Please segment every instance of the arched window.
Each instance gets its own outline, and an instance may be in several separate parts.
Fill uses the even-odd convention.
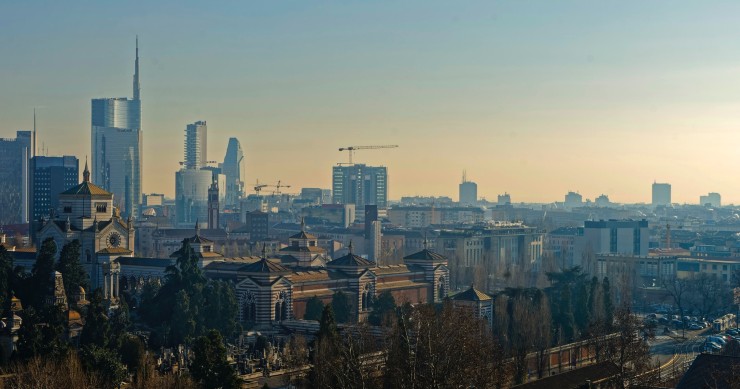
[[[281,321],[282,306],[281,302],[277,301],[275,305],[275,321]]]
[[[85,256],[86,260],[87,263],[91,263],[91,254],[89,249],[88,248],[85,252]]]
[[[281,320],[287,320],[288,318],[288,307],[287,302],[285,302],[281,304]]]
[[[363,292],[362,294],[361,301],[361,310],[367,310],[367,292]]]
[[[447,293],[445,283],[445,279],[444,277],[440,277],[438,281],[439,285],[438,286],[438,292],[439,296],[438,297],[440,300],[445,298]]]

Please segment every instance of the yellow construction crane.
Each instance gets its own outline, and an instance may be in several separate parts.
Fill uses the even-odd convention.
[[[352,165],[353,163],[353,154],[355,150],[364,150],[377,149],[394,148],[398,148],[398,145],[377,145],[373,146],[352,146],[344,147],[337,149],[340,151],[348,151],[349,155],[349,163],[339,163],[339,165],[345,164]]]

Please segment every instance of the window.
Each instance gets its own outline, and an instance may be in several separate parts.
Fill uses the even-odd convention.
[[[95,204],[96,206],[96,212],[99,213],[106,213],[107,211],[107,203],[101,202],[99,202]]]
[[[64,206],[63,208],[63,212],[67,214],[72,213],[72,207],[70,206]]]

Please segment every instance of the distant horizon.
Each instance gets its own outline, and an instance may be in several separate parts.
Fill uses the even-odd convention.
[[[447,196],[455,200],[463,169],[478,186],[479,197],[493,198],[508,191],[514,203],[558,203],[570,189],[592,200],[603,193],[619,204],[650,203],[653,181],[672,183],[674,204],[699,204],[699,196],[718,191],[724,204],[740,203],[740,184],[734,178],[740,122],[740,31],[732,20],[740,4],[721,4],[711,8],[693,4],[588,3],[553,4],[547,1],[497,4],[481,1],[451,5],[445,2],[403,3],[384,1],[326,6],[289,1],[278,4],[233,4],[219,8],[191,1],[167,5],[142,2],[121,5],[41,2],[33,4],[16,3],[0,6],[0,52],[0,89],[13,92],[0,95],[0,137],[14,137],[17,130],[32,129],[35,106],[40,147],[44,144],[53,155],[91,156],[90,101],[107,96],[132,96],[135,36],[139,35],[143,144],[143,193],[161,193],[173,198],[175,172],[179,170],[186,123],[208,121],[208,160],[223,161],[229,137],[238,137],[245,154],[247,196],[256,182],[284,182],[294,187],[331,188],[331,167],[347,159],[337,148],[355,145],[399,144],[399,149],[357,151],[355,161],[388,167],[390,200],[408,196]]]

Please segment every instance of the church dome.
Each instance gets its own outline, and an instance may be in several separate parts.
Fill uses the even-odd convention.
[[[81,317],[80,313],[75,310],[70,309],[68,312],[68,320],[69,322],[76,321],[80,321],[81,319]]]

